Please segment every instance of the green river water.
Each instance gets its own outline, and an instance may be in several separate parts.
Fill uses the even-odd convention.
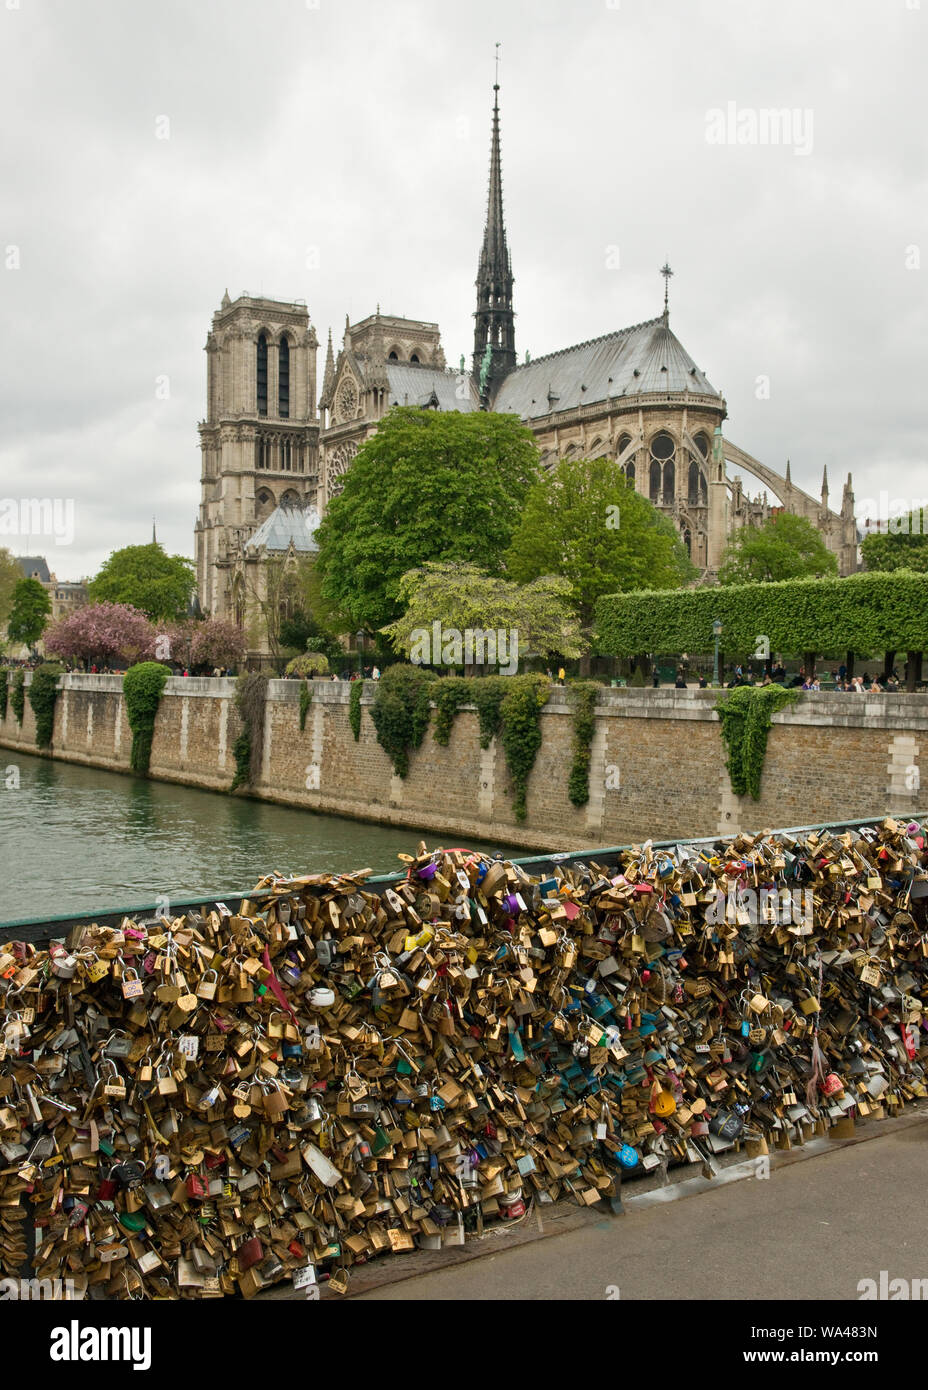
[[[420,838],[431,847],[460,845],[456,837],[383,826],[34,757],[0,748],[0,921],[153,903],[160,895],[179,900],[249,889],[267,872],[343,872],[368,867],[379,873],[400,870],[397,852],[413,852]],[[477,841],[463,842],[474,849],[523,856],[531,851]],[[18,768],[19,788],[8,786],[10,767]]]

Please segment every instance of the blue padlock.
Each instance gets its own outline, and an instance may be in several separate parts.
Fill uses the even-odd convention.
[[[628,1169],[633,1169],[638,1165],[639,1159],[638,1155],[635,1149],[627,1144],[623,1144],[614,1156],[616,1157],[623,1168]]]

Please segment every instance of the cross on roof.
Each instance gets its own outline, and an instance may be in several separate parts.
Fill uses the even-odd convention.
[[[670,267],[668,262],[665,258],[665,263],[659,273],[664,277],[665,281],[664,313],[666,318],[669,312],[668,305],[669,279],[675,274]]]

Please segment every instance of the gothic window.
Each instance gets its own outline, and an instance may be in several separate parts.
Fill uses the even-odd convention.
[[[290,347],[288,339],[284,336],[280,339],[278,370],[278,413],[281,418],[289,418],[290,356]]]
[[[692,538],[689,528],[684,528],[682,535],[682,538],[687,550],[687,554],[692,558]]]
[[[258,469],[268,469],[270,465],[270,445],[267,437],[259,436],[256,446],[256,465]]]
[[[694,505],[698,504],[699,498],[699,466],[695,459],[691,459],[688,471],[688,489],[687,494],[688,502]]]
[[[358,392],[354,381],[349,375],[342,380],[338,393],[338,414],[341,422],[347,422],[352,420],[356,417],[358,406]]]
[[[244,628],[245,604],[244,587],[240,579],[235,581],[232,598],[234,622],[239,629]]]
[[[398,361],[398,355],[395,350],[391,350],[388,356],[388,360],[394,361]]]
[[[650,446],[651,465],[650,470],[650,495],[652,502],[661,500],[661,486],[663,480],[663,500],[667,505],[673,500],[675,476],[673,459],[675,448],[673,439],[664,431],[660,431],[652,440]]]
[[[347,470],[351,461],[357,452],[357,445],[353,443],[347,443],[340,446],[329,454],[327,460],[327,491],[330,498],[338,495],[342,490],[343,485],[342,477]]]
[[[257,347],[256,388],[257,392],[257,411],[260,416],[267,416],[268,353],[267,337],[263,333],[258,336]]]
[[[635,488],[636,478],[636,470],[635,457],[633,454],[622,466],[625,477],[631,487]],[[617,451],[617,457],[620,457],[631,442],[631,438],[627,433],[621,435],[618,442]]]
[[[704,458],[708,458],[709,448],[709,442],[707,436],[701,432],[696,435],[694,440],[701,453]]]
[[[283,439],[280,444],[280,467],[282,471],[291,471],[292,465],[291,442],[287,439]]]
[[[282,496],[280,502],[281,507],[288,508],[298,508],[300,505],[300,499],[298,493],[292,490],[287,490]]]
[[[410,362],[413,364],[419,364],[420,360],[417,354],[413,353],[410,357]]]
[[[274,509],[274,501],[273,494],[267,488],[262,488],[256,494],[255,504],[256,520],[260,523]]]

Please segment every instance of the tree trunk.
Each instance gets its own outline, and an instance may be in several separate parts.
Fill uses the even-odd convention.
[[[855,653],[852,651],[847,651],[845,661],[846,669],[846,674],[848,679],[852,678],[854,674],[854,667]]]
[[[920,664],[920,654],[910,650],[907,652],[906,671],[906,692],[914,692],[916,688],[916,683],[918,676],[918,664]]]
[[[816,655],[816,651],[808,651],[804,653],[803,661],[806,679],[810,680],[814,679],[815,673]]]
[[[889,678],[892,672],[896,654],[895,650],[885,652],[883,671],[884,678]]]
[[[579,660],[579,674],[581,678],[589,678],[591,670],[591,657],[589,653],[584,653]]]

